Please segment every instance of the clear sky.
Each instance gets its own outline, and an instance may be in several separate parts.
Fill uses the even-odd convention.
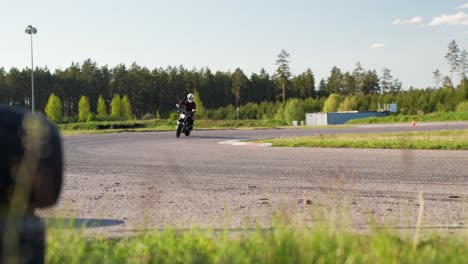
[[[276,56],[283,48],[291,54],[290,65],[293,74],[298,74],[310,67],[317,79],[328,77],[331,69],[335,65],[344,71],[352,71],[358,61],[367,69],[376,69],[380,76],[384,66],[403,82],[403,87],[422,88],[433,85],[433,72],[436,68],[448,75],[448,66],[444,57],[447,52],[448,43],[454,38],[461,50],[468,49],[468,0],[280,0],[170,0],[164,1],[152,0],[50,0],[46,1],[0,0],[0,66],[8,70],[12,67],[22,68],[30,67],[30,38],[23,30],[30,24],[38,28],[38,34],[34,36],[34,57],[36,66],[46,66],[51,70],[67,68],[73,62],[82,62],[89,57],[100,66],[106,65],[113,67],[120,63],[130,64],[134,62],[149,68],[184,65],[188,69],[208,66],[212,70],[232,71],[239,66],[248,75],[264,68],[270,73],[274,73]]]

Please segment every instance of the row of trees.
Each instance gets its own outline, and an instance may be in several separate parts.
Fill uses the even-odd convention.
[[[82,95],[78,103],[78,114],[76,118],[64,116],[63,113],[62,102],[60,98],[53,93],[49,97],[45,109],[45,113],[47,117],[55,122],[79,122],[121,120],[131,120],[136,118],[132,113],[132,109],[130,101],[127,95],[125,95],[121,98],[119,94],[115,93],[110,104],[110,112],[101,94],[99,95],[95,111],[92,111],[88,98]]]
[[[97,109],[99,96],[101,96],[106,106],[112,110],[111,101],[115,94],[126,94],[132,103],[131,111],[138,119],[147,113],[159,113],[163,116],[167,116],[173,108],[174,104],[184,97],[189,92],[197,91],[207,109],[217,109],[231,105],[236,108],[248,103],[275,102],[279,101],[283,103],[292,98],[304,100],[308,98],[325,98],[334,93],[343,96],[358,96],[394,94],[407,94],[401,88],[401,82],[392,76],[390,69],[384,69],[379,77],[377,70],[365,70],[359,62],[352,71],[343,72],[336,66],[331,69],[330,76],[317,82],[314,73],[309,69],[295,76],[290,73],[289,62],[289,54],[283,49],[278,56],[276,63],[278,67],[274,75],[270,75],[263,69],[258,73],[253,73],[248,77],[239,67],[233,72],[212,71],[208,68],[188,70],[182,66],[176,67],[158,68],[151,70],[133,63],[130,67],[122,64],[111,69],[107,66],[99,66],[89,59],[80,64],[74,63],[66,69],[53,72],[46,68],[35,68],[36,105],[39,111],[45,109],[48,98],[52,93],[62,99],[63,117],[79,117],[79,102],[83,95],[89,99],[90,109]],[[30,79],[30,69],[11,68],[8,72],[0,67],[0,103],[27,109],[31,108]],[[451,77],[442,78],[451,82],[438,82],[441,77],[440,71],[434,76],[437,90],[441,85],[453,87],[452,76],[455,71],[460,71],[463,81],[466,77],[466,51],[460,52],[455,41],[451,41],[446,58],[451,68]]]
[[[231,104],[225,107],[206,109],[199,93],[195,89],[195,98],[197,105],[197,118],[205,118],[214,120],[231,119],[273,119],[290,121],[304,119],[304,113],[346,111],[376,111],[381,110],[385,104],[394,103],[398,105],[400,113],[414,115],[435,112],[466,111],[468,102],[468,78],[456,88],[447,87],[440,89],[435,89],[401,91],[397,93],[342,95],[335,93],[331,94],[327,97],[307,97],[306,99],[296,98],[289,99],[284,103],[280,101],[273,102],[265,101],[259,103],[253,102],[246,103],[238,108]],[[76,121],[80,122],[100,120],[128,120],[135,119],[129,99],[126,94],[121,98],[118,93],[113,95],[109,110],[102,96],[99,96],[95,110],[91,110],[88,98],[82,95],[78,103],[78,114],[76,118],[63,118],[61,101],[55,94],[50,95],[45,111],[48,117],[57,122],[65,122]],[[152,118],[159,118],[159,114],[154,115],[146,115]]]
[[[285,103],[279,102],[267,102],[255,103],[251,102],[244,105],[239,108],[239,119],[274,119],[291,121],[294,120],[304,120],[304,113],[346,111],[374,111],[383,110],[384,104],[397,103],[399,113],[412,115],[439,112],[462,111],[468,103],[468,79],[465,79],[464,83],[455,89],[448,87],[435,90],[431,88],[423,90],[416,90],[402,91],[398,93],[374,94],[341,95],[334,93],[327,97],[309,97],[305,99],[296,98],[290,99]],[[231,119],[237,119],[237,109],[232,105],[215,109],[209,109],[204,112],[203,117],[214,120]]]
[[[448,46],[448,51],[445,57],[449,65],[450,77],[448,76],[442,77],[442,75],[438,69],[434,72],[434,78],[437,83],[444,82],[446,86],[451,86],[453,89],[453,73],[458,72],[462,80],[466,78],[466,71],[468,67],[468,52],[465,50],[461,51],[457,44],[455,40],[452,40]]]

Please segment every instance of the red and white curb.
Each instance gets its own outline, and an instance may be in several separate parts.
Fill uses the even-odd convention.
[[[229,141],[223,141],[218,143],[220,144],[227,145],[240,146],[244,146],[261,147],[270,147],[273,145],[270,143],[262,143],[246,141],[241,142],[240,140],[227,140]]]

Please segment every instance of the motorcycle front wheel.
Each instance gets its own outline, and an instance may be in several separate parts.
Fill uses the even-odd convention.
[[[179,138],[182,131],[183,125],[181,124],[180,123],[177,127],[176,133],[176,137]]]

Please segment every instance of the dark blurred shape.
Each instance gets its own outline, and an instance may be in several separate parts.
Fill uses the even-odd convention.
[[[32,215],[16,220],[13,226],[9,226],[4,222],[0,222],[0,233],[2,237],[0,241],[0,249],[1,259],[0,263],[25,263],[40,264],[44,263],[45,253],[45,227],[42,221],[38,218]],[[8,234],[7,228],[17,236],[15,245],[12,245],[12,241],[4,234]]]
[[[63,178],[63,156],[60,136],[57,128],[48,120],[41,116],[13,109],[0,105],[0,232],[1,236],[0,247],[1,262],[40,263],[44,263],[44,225],[34,214],[34,210],[55,204],[58,199],[61,190]]]

